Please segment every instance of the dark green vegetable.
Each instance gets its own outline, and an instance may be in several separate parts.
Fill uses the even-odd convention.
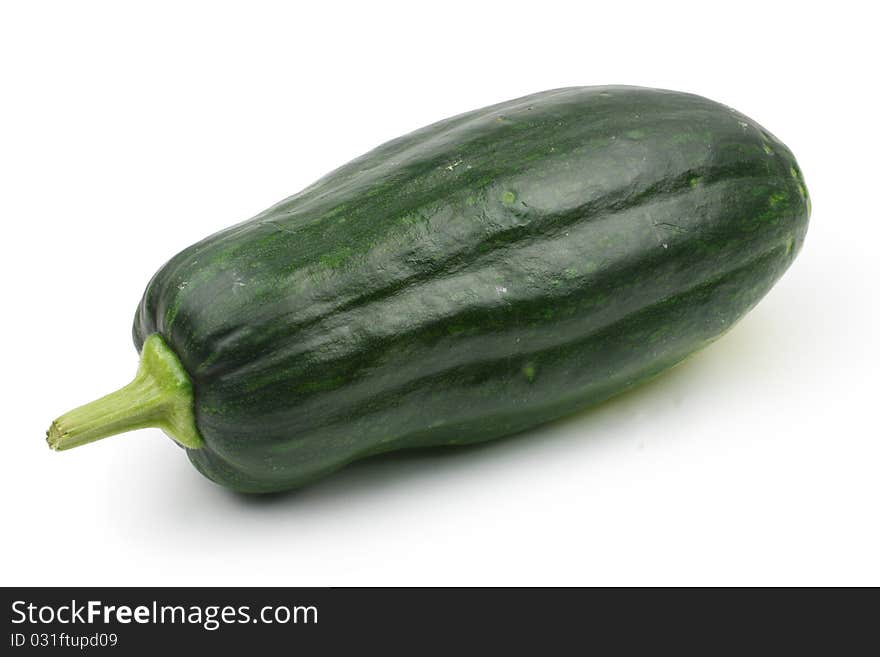
[[[725,332],[769,290],[799,252],[807,227],[810,201],[792,152],[753,121],[727,107],[691,94],[631,87],[587,87],[544,92],[450,118],[378,147],[254,218],[201,241],[173,257],[150,281],[134,319],[134,341],[143,354],[139,378],[125,389],[59,418],[49,431],[49,444],[60,450],[135,427],[160,426],[184,447],[197,469],[216,482],[240,491],[265,492],[295,488],[367,455],[404,448],[472,443],[512,434],[608,398],[672,366]]]

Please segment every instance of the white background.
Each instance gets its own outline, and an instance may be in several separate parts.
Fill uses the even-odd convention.
[[[228,3],[7,2],[0,11],[0,169],[2,360],[1,583],[6,585],[715,584],[880,584],[878,378],[878,122],[876,25],[856,3],[654,3],[444,3]],[[693,91],[733,106],[773,131],[796,153],[812,195],[813,215],[804,251],[780,283],[731,333],[672,373],[600,407],[508,441],[467,451],[394,458],[357,465],[295,494],[258,499],[229,493],[199,476],[179,449],[158,430],[142,430],[60,454],[47,449],[43,434],[53,417],[128,382],[137,365],[129,324],[151,273],[178,250],[293,193],[331,169],[390,138],[453,114],[539,90],[611,82]]]

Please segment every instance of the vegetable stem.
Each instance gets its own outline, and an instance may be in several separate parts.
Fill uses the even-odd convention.
[[[47,432],[47,442],[52,449],[60,451],[86,444],[116,434],[147,427],[158,427],[184,447],[198,449],[204,444],[195,423],[193,388],[188,375],[176,355],[159,334],[151,334],[144,343],[139,369],[133,381],[117,391],[68,412],[54,421]]]

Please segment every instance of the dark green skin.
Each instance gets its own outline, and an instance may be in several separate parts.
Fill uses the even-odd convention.
[[[783,144],[751,120],[725,106],[694,95],[634,87],[586,87],[543,92],[451,118],[382,145],[252,219],[207,238],[173,257],[152,279],[137,311],[133,333],[138,349],[149,334],[159,331],[181,359],[194,385],[196,421],[207,447],[187,451],[193,464],[210,479],[239,491],[266,492],[295,488],[365,456],[403,448],[474,443],[513,434],[606,399],[669,368],[725,332],[763,297],[799,252],[808,225],[809,201],[795,158]]]

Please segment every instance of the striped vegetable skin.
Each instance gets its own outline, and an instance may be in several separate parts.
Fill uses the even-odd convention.
[[[368,455],[405,448],[480,442],[518,432],[603,400],[657,374],[719,337],[762,298],[798,254],[807,229],[810,201],[798,166],[789,149],[755,122],[728,107],[694,95],[663,90],[620,86],[568,88],[539,93],[453,117],[382,145],[252,219],[215,234],[175,255],[151,280],[138,307],[132,332],[143,359],[136,381],[125,388],[57,419],[48,432],[50,445],[60,450],[133,428],[158,425],[182,445],[196,468],[213,481],[243,492],[269,492],[295,488]]]

